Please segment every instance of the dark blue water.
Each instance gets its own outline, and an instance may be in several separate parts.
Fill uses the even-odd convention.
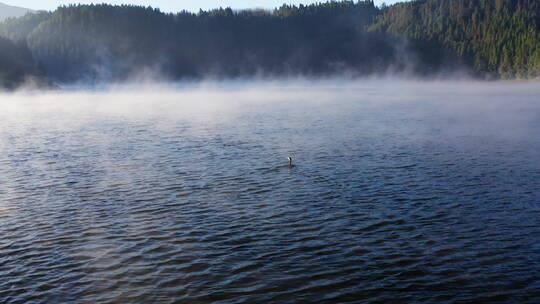
[[[0,303],[430,303],[540,303],[540,86],[536,84],[465,83],[431,84],[369,82],[343,85],[315,84],[247,86],[161,92],[157,90],[0,96]],[[287,168],[288,156],[293,155],[297,167]]]

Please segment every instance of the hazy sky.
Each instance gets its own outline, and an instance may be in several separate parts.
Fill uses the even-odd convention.
[[[225,7],[229,6],[233,8],[252,8],[256,7],[265,8],[272,8],[280,5],[284,3],[293,4],[320,2],[324,2],[325,0],[314,1],[308,0],[0,0],[2,2],[10,5],[39,10],[52,10],[59,6],[74,3],[102,3],[104,2],[114,4],[131,4],[158,7],[163,11],[179,11],[183,9],[193,11],[197,11],[201,8],[206,9],[220,7]],[[374,2],[378,5],[383,3],[392,4],[397,2],[401,2],[404,0],[375,0]]]

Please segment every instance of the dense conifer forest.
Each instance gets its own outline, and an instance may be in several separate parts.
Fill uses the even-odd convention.
[[[14,42],[5,38],[0,37],[0,88],[13,89],[25,82],[37,82],[42,76],[37,66],[36,65],[31,52],[24,41]]]
[[[472,76],[492,79],[537,78],[540,74],[540,2],[536,0],[418,0],[386,7],[376,7],[371,0],[356,1],[335,1],[310,5],[284,5],[271,11],[259,10],[234,11],[228,7],[194,13],[184,11],[174,14],[168,14],[152,7],[99,5],[74,5],[61,7],[53,12],[41,12],[7,20],[0,25],[0,65],[3,84],[12,86],[28,75],[43,73],[53,80],[66,83],[124,81],[139,77],[148,77],[158,80],[172,80],[209,77],[218,78],[264,76],[262,77],[347,75],[353,77],[390,74],[419,77],[445,76],[466,73]]]
[[[540,1],[536,0],[421,0],[408,3],[401,3],[384,10],[375,23],[370,29],[389,34],[400,35],[424,41],[430,41],[439,43],[446,49],[451,50],[482,75],[494,78],[534,78],[540,75]]]

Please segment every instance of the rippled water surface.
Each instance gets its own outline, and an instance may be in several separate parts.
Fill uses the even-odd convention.
[[[540,85],[523,83],[428,83],[374,82],[338,84],[328,83],[248,84],[222,85],[189,89],[125,89],[113,92],[0,95],[0,303],[238,303],[505,302],[540,303]],[[296,167],[287,168],[288,155],[294,156]]]

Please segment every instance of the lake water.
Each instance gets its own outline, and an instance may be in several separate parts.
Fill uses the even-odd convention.
[[[424,83],[389,81],[330,82],[293,81],[289,82],[209,84],[182,88],[146,87],[93,92],[20,93],[0,96],[0,303],[304,303],[499,302],[540,303],[540,85],[536,83]],[[294,156],[295,168],[287,167],[288,155]]]

